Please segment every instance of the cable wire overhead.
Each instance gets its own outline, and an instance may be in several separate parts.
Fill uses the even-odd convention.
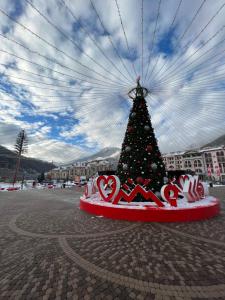
[[[131,79],[132,83],[133,83],[134,80],[133,77],[130,72],[127,68],[122,58],[117,49],[117,48],[114,43],[109,32],[106,28],[97,10],[95,5],[94,4],[92,0],[90,0],[91,5],[98,19],[105,34],[106,34],[109,41],[114,51],[119,59],[125,70],[126,70],[128,74]]]
[[[14,22],[20,26],[25,30],[34,36],[39,39],[46,44],[51,47],[55,50],[71,60],[82,67],[91,72],[105,79],[105,75],[102,74],[80,62],[78,59],[76,59],[67,53],[57,47],[44,38],[39,35],[31,30],[31,29],[27,27],[23,24],[8,14],[3,10],[0,7],[0,12]],[[118,84],[119,80],[115,83]],[[99,79],[97,78],[96,78],[97,80]],[[121,83],[121,80],[120,81]]]
[[[174,24],[179,12],[181,5],[183,1],[184,0],[179,0],[179,2],[176,10],[175,13],[174,17],[171,23],[167,32],[168,32],[168,35],[172,29]],[[157,58],[156,62],[151,71],[148,78],[148,80],[149,82],[151,77],[154,73],[154,71],[158,63],[160,56],[159,54],[157,57]]]
[[[69,12],[75,20],[76,22],[79,22],[79,24],[80,28],[90,39],[100,52],[110,63],[116,71],[117,70],[129,83],[130,81],[130,79],[126,77],[116,65],[112,60],[105,52],[96,40],[88,31],[85,26],[83,26],[81,22],[80,23],[79,21],[75,14],[69,7],[64,0],[60,0],[63,5]]]
[[[69,36],[62,30],[56,25],[45,15],[32,3],[28,0],[24,0],[44,19],[44,20],[54,28],[63,36],[67,39],[79,50],[81,54],[86,56],[88,58],[103,70],[108,73],[110,74],[116,79],[120,81],[121,80],[120,77],[119,77],[113,73],[108,69],[107,69],[100,63],[94,58],[84,51],[80,46],[74,39]]]
[[[210,19],[203,27],[199,32],[194,38],[194,39],[189,42],[183,47],[180,49],[183,50],[174,62],[169,65],[169,66],[162,74],[159,78],[158,80],[160,80],[165,77],[161,76],[164,74],[166,75],[166,72],[173,67],[174,67],[179,60],[182,59],[183,56],[186,51],[199,37],[213,21],[215,19],[225,6],[225,1],[216,12]]]
[[[130,58],[131,61],[132,59],[132,67],[134,72],[137,78],[137,74],[134,63],[132,58],[130,46],[129,46],[127,37],[124,26],[122,19],[121,13],[120,10],[118,3],[118,2],[119,1],[115,0],[116,5],[120,21],[120,22],[122,28],[125,39],[126,44]]]
[[[157,14],[154,30],[153,35],[153,37],[150,50],[148,61],[147,72],[146,70],[145,78],[144,80],[146,81],[148,74],[151,61],[151,57],[154,45],[156,34],[156,33],[158,22],[159,17],[160,13],[161,0],[159,0]]]

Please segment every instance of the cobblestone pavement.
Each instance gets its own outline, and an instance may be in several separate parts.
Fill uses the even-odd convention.
[[[79,198],[81,190],[70,189],[38,190],[0,193],[0,299],[57,299],[140,299],[159,299],[163,300],[182,299],[225,299],[225,187],[212,188],[210,192],[222,200],[222,211],[219,217],[201,222],[168,224],[150,223],[136,223],[106,219],[89,215],[79,210]]]

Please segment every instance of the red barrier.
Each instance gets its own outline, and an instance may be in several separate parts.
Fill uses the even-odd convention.
[[[11,187],[7,188],[8,191],[12,191],[19,190],[19,187]]]
[[[211,218],[219,214],[220,210],[220,204],[219,200],[215,198],[207,205],[203,206],[199,206],[187,208],[176,208],[154,207],[147,206],[138,208],[137,206],[132,207],[120,207],[120,205],[110,205],[112,206],[104,205],[104,201],[94,203],[94,201],[89,201],[82,197],[81,196],[80,203],[80,209],[92,214],[108,218],[122,220],[130,221],[147,222],[185,222],[202,220]]]
[[[55,187],[52,185],[48,185],[48,189],[53,189]]]

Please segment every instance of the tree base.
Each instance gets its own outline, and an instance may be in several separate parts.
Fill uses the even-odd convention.
[[[220,210],[220,204],[219,200],[213,197],[209,196],[204,199],[194,203],[178,202],[178,207],[155,207],[152,203],[148,202],[138,203],[125,203],[116,205],[102,200],[96,197],[87,198],[83,197],[80,198],[80,209],[88,213],[103,217],[117,220],[121,220],[143,222],[186,222],[203,220],[211,218],[219,214]]]

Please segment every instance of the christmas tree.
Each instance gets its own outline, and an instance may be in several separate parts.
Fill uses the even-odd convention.
[[[129,178],[138,184],[145,185],[146,179],[151,179],[146,188],[151,190],[155,193],[160,191],[164,183],[164,177],[166,176],[165,169],[152,126],[146,103],[145,98],[148,93],[147,89],[141,86],[138,78],[137,83],[137,87],[130,91],[129,97],[133,99],[133,106],[130,112],[129,119],[125,136],[118,165],[117,174],[122,184],[126,183]]]

